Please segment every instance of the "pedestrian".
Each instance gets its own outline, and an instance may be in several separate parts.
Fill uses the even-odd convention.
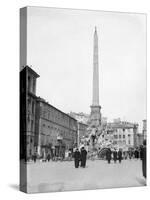
[[[146,179],[146,162],[147,164],[146,159],[147,161],[146,156],[146,140],[143,141],[143,146],[141,150],[142,152],[142,159],[141,157],[142,161],[142,169],[143,175]]]
[[[50,160],[50,152],[49,154],[48,152],[47,157],[48,163]]]
[[[81,150],[81,167],[85,168],[86,164],[87,151],[86,151],[84,147],[82,147]]]
[[[122,152],[120,148],[118,152],[118,158],[120,164],[122,160]]]
[[[115,164],[117,160],[117,153],[116,148],[113,152],[113,158]]]
[[[78,168],[79,167],[80,157],[80,153],[78,149],[77,147],[74,153],[74,158],[75,168]]]
[[[144,159],[143,158],[143,146],[144,145],[140,146],[140,160]]]
[[[129,153],[129,158],[131,161],[132,155],[132,151],[130,149],[128,155]]]
[[[34,153],[33,158],[34,164],[36,161],[37,157],[36,153]]]
[[[139,157],[139,153],[137,147],[134,152],[134,156],[137,160]]]
[[[68,153],[68,157],[71,162],[71,158],[72,156],[71,155],[72,153],[70,149],[69,149]]]
[[[106,153],[106,158],[109,164],[110,164],[111,160],[111,155],[112,153],[110,148],[109,148]]]

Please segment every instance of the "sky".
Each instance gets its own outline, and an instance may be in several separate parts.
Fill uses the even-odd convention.
[[[82,112],[90,114],[90,106],[92,103],[93,53],[93,45],[94,27],[97,27],[99,51],[99,101],[102,108],[101,111],[103,117],[107,117],[109,122],[116,118],[120,118],[127,121],[139,123],[141,132],[142,120],[146,118],[146,14],[125,13],[97,11],[77,10],[37,7],[28,7],[27,16],[27,64],[41,76],[37,81],[37,96],[40,96],[51,104],[64,112],[69,113],[70,111],[77,112]]]

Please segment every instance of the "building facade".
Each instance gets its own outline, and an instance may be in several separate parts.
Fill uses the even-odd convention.
[[[87,136],[87,131],[88,125],[86,124],[84,124],[80,122],[78,122],[78,146],[81,146],[79,145],[84,144],[85,137]]]
[[[36,92],[36,78],[40,77],[39,76],[36,72],[29,67],[26,68],[28,68],[27,73],[27,92],[28,90],[27,99],[27,153],[28,157],[31,157],[34,153],[36,150],[36,142],[35,138],[36,132],[36,103],[37,99]]]
[[[82,112],[77,113],[75,112],[70,112],[69,115],[74,118],[78,121],[84,124],[88,124],[89,122],[90,115],[87,114]]]
[[[73,150],[74,147],[77,146],[77,120],[71,117],[67,114],[63,112],[51,105],[43,99],[38,97],[37,102],[37,110],[36,114],[37,118],[36,120],[37,134],[37,140],[36,138],[37,144],[37,151],[39,156],[45,157],[48,153],[53,154],[53,155],[58,157],[62,157],[65,155],[65,151],[68,150]]]
[[[144,139],[145,141],[147,138],[147,120],[145,120],[147,119],[143,120],[143,132],[142,130]]]
[[[24,66],[20,73],[20,145],[21,143],[20,151],[21,157],[26,159],[31,158],[35,151],[35,125],[36,117],[35,119],[36,107],[36,98],[37,100],[36,93],[36,80],[39,76],[33,69],[27,66]]]
[[[135,147],[139,147],[143,145],[143,142],[144,138],[143,134],[139,133],[138,132],[135,136]]]
[[[21,69],[20,75],[20,157],[28,160],[32,158],[35,153],[40,157],[45,157],[49,153],[53,154],[54,156],[58,156],[63,157],[65,153],[65,150],[73,150],[74,147],[77,146],[77,120],[65,113],[51,105],[42,98],[36,96],[36,80],[39,76],[31,67],[26,66]]]
[[[133,148],[135,147],[135,143],[138,131],[138,124],[136,124],[128,122],[121,121],[117,121],[117,122],[108,123],[105,126],[99,139],[104,146],[109,146],[109,145],[114,148],[118,149],[120,148],[125,151],[130,150],[128,149]]]

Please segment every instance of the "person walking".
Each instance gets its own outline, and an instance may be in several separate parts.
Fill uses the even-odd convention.
[[[36,161],[37,157],[36,153],[34,153],[33,158],[34,164]]]
[[[111,155],[112,153],[110,148],[109,148],[106,153],[106,159],[108,162],[109,165],[111,161]]]
[[[136,160],[139,158],[139,152],[137,148],[136,148],[134,152],[134,156]]]
[[[118,152],[118,158],[120,164],[122,160],[122,152],[120,148]]]
[[[48,163],[50,160],[50,152],[49,154],[48,152],[47,157]]]
[[[146,162],[147,164],[146,159],[147,161],[146,156],[146,140],[143,141],[143,146],[141,150],[142,152],[142,158],[141,156],[142,164],[142,172],[144,177],[146,178]]]
[[[130,149],[128,154],[129,156],[130,161],[132,157],[132,151]]]
[[[81,167],[85,168],[86,164],[87,151],[86,151],[84,147],[82,147],[81,150]]]
[[[113,158],[115,164],[117,160],[117,153],[116,148],[113,152]]]
[[[78,168],[79,167],[80,157],[81,156],[79,151],[77,147],[74,153],[74,160],[75,168]]]

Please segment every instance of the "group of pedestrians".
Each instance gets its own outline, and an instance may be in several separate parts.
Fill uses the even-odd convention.
[[[123,158],[122,157],[122,152],[120,148],[118,152],[117,153],[116,149],[113,151],[112,152],[110,148],[109,148],[106,153],[106,160],[108,161],[109,165],[112,159],[112,154],[113,156],[114,163],[118,162],[117,161],[118,159],[120,164]]]
[[[78,168],[79,166],[85,168],[86,164],[87,155],[87,151],[86,150],[83,146],[79,152],[79,150],[77,147],[74,153],[74,160],[75,168]]]

